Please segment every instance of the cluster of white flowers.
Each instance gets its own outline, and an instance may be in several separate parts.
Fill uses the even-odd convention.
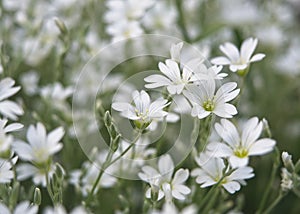
[[[139,19],[144,15],[145,11],[151,7],[154,3],[154,0],[147,0],[143,1],[135,0],[127,0],[123,1],[119,0],[111,0],[106,2],[106,5],[108,9],[104,16],[104,19],[108,25],[106,29],[107,33],[113,37],[113,41],[117,41],[141,35],[143,33],[143,29],[140,25]]]
[[[0,6],[0,214],[71,213],[75,214],[94,213],[184,213],[240,213],[241,209],[238,192],[246,185],[255,186],[255,181],[248,180],[261,173],[260,164],[264,159],[258,156],[270,154],[266,159],[272,158],[273,166],[269,183],[260,193],[264,192],[257,213],[269,213],[288,192],[300,196],[300,159],[294,163],[289,153],[282,152],[280,165],[278,148],[283,147],[273,140],[267,121],[251,115],[261,115],[260,110],[267,104],[268,117],[272,123],[278,118],[274,134],[278,139],[299,136],[299,111],[297,107],[298,88],[297,79],[300,73],[299,36],[299,3],[295,0],[266,2],[246,0],[225,0],[221,2],[192,0],[181,1],[137,0],[113,0],[97,1],[55,0],[49,1],[27,0],[2,0]],[[144,59],[144,55],[137,60],[138,67],[130,57],[132,53],[152,52],[160,49],[158,56],[150,55],[151,60]],[[289,100],[288,108],[269,108],[271,99],[278,91],[278,104]],[[111,62],[118,61],[120,57],[131,60],[116,66],[108,73]],[[190,48],[182,40],[202,51],[201,57],[194,57]],[[113,47],[97,60],[97,52],[111,43]],[[145,33],[147,38],[159,33],[156,37],[162,41],[147,39],[143,42],[135,43]],[[131,78],[132,74],[142,77],[144,81],[137,83]],[[170,56],[153,63],[169,49]],[[278,174],[281,166],[281,183],[275,178]],[[99,144],[99,132],[103,138],[104,146]],[[82,146],[81,138],[85,139],[83,148],[85,156],[78,143]],[[191,131],[188,137],[180,128]],[[147,74],[134,72],[145,68]],[[96,111],[92,113],[86,107],[95,107]],[[83,108],[78,111],[74,110],[74,104]],[[124,181],[127,176],[138,181]],[[278,192],[278,198],[272,199],[274,192]],[[270,87],[265,90],[265,83],[270,83]],[[282,80],[284,89],[278,87]],[[184,124],[186,117],[190,124]],[[254,73],[258,67],[261,72]],[[298,148],[293,146],[286,149]]]

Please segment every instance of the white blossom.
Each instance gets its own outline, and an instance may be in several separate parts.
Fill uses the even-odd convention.
[[[54,154],[61,150],[63,145],[59,142],[62,138],[64,134],[64,129],[61,127],[55,129],[48,134],[46,133],[46,129],[42,123],[37,123],[36,127],[32,125],[28,128],[27,135],[27,139],[29,144],[22,141],[18,141],[13,144],[14,149],[22,160],[29,161],[39,164],[47,162]]]
[[[246,183],[244,180],[254,177],[253,170],[251,167],[243,167],[235,169],[234,171],[230,173],[229,172],[230,168],[226,167],[223,160],[219,158],[212,157],[205,153],[201,153],[199,156],[195,158],[196,162],[200,167],[193,170],[191,174],[192,176],[196,177],[196,182],[202,186],[199,187],[203,188],[217,184],[222,178],[223,178],[220,184],[230,193],[232,194],[240,190],[242,184]],[[226,173],[229,173],[227,176]]]
[[[153,197],[152,192],[156,190],[158,195],[157,200],[161,200],[165,196],[167,201],[171,202],[173,197],[179,200],[185,200],[186,195],[190,194],[191,190],[183,183],[188,179],[189,175],[189,170],[180,168],[182,169],[177,170],[173,177],[174,169],[174,164],[169,154],[167,154],[160,157],[158,161],[158,170],[150,166],[146,166],[142,167],[142,171],[138,175],[142,180],[150,184],[151,188],[146,191],[146,197],[149,198]]]
[[[252,56],[254,52],[258,42],[258,40],[253,38],[248,38],[242,43],[240,51],[238,49],[234,44],[228,42],[223,45],[220,46],[220,50],[226,55],[226,57],[220,56],[222,57],[217,57],[211,60],[212,63],[218,65],[230,65],[229,67],[231,71],[235,72],[241,70],[243,70],[247,68],[251,62],[254,62],[262,60],[265,56],[265,54],[260,53],[253,56]]]
[[[151,102],[150,97],[143,89],[141,92],[135,91],[132,93],[133,103],[134,101],[134,106],[129,103],[121,102],[116,102],[112,104],[112,108],[116,110],[121,112],[121,116],[137,122],[137,126],[147,124],[149,125],[152,121],[153,120],[160,120],[160,119],[165,117],[168,113],[162,109],[169,105],[168,101],[164,99],[160,98],[159,98],[153,102]]]
[[[234,168],[239,167],[246,166],[249,161],[249,156],[262,155],[272,151],[276,143],[275,141],[269,138],[258,139],[262,132],[263,127],[263,123],[259,121],[257,117],[253,117],[246,122],[243,129],[241,133],[237,130],[233,123],[228,120],[224,119],[221,120],[221,123],[216,123],[215,126],[216,131],[223,140],[223,142],[216,142],[208,144],[208,149],[213,152],[215,156],[220,157],[225,157],[229,158],[229,162]]]
[[[187,90],[184,90],[183,94],[186,96],[191,103],[193,107],[192,108],[191,115],[200,119],[202,119],[213,113],[220,117],[226,118],[230,118],[238,113],[235,106],[231,104],[227,103],[235,98],[239,94],[240,89],[234,89],[237,87],[237,83],[233,82],[226,83],[219,88],[215,94],[215,89],[216,89],[214,80],[208,80],[206,81],[202,81],[197,85],[191,85],[187,86]]]
[[[38,206],[36,205],[31,205],[29,201],[23,201],[19,203],[11,213],[10,209],[5,205],[6,204],[0,203],[0,213],[3,214],[25,214],[23,213],[30,214],[36,214],[38,211]]]
[[[6,99],[8,98],[15,94],[19,91],[21,87],[19,86],[17,86],[13,87],[15,83],[15,82],[13,79],[9,78],[5,78],[0,81],[0,113],[4,116],[10,119],[15,120],[17,119],[17,116],[19,116],[23,114],[23,109],[16,103]]]

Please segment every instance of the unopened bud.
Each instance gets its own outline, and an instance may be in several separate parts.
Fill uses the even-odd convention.
[[[42,198],[40,189],[36,187],[34,191],[34,194],[33,203],[39,206],[41,203]]]
[[[106,127],[110,127],[112,123],[112,119],[109,111],[106,111],[104,117],[104,122]]]
[[[116,139],[117,135],[119,134],[117,130],[116,129],[115,125],[113,123],[110,129],[110,135],[112,139]]]
[[[295,167],[294,166],[293,162],[292,161],[292,156],[290,155],[286,152],[282,152],[282,157],[281,155],[283,163],[286,168],[291,172],[293,172]]]
[[[122,135],[118,134],[115,139],[114,138],[111,144],[111,148],[113,152],[114,150],[114,152],[118,149],[121,136]]]
[[[54,21],[56,25],[59,29],[61,33],[61,34],[65,35],[68,34],[68,31],[63,21],[57,17],[56,18],[55,16]]]
[[[54,164],[56,165],[55,174],[56,174],[58,179],[60,180],[58,181],[63,181],[65,173],[65,171],[62,166],[58,163]]]

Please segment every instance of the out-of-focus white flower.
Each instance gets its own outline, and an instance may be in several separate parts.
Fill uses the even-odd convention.
[[[156,1],[153,7],[148,10],[145,14],[142,20],[143,25],[152,33],[160,33],[167,32],[169,33],[174,31],[174,29],[176,22],[177,16],[177,12],[173,5],[171,4],[167,5],[165,1]]]
[[[213,113],[220,117],[226,118],[230,118],[237,113],[237,111],[234,105],[227,103],[235,98],[239,94],[240,89],[234,89],[237,87],[237,83],[233,82],[226,83],[219,88],[215,94],[215,80],[208,80],[206,81],[202,81],[197,85],[191,85],[187,86],[187,88],[183,93],[188,99],[191,103],[193,107],[192,108],[191,115],[200,119],[202,119]]]
[[[285,40],[287,38],[285,38],[283,30],[277,25],[273,24],[267,24],[269,25],[258,27],[256,30],[256,34],[259,40],[265,45],[266,45],[277,48],[281,46]]]
[[[23,213],[30,214],[36,214],[38,211],[38,206],[36,205],[31,205],[29,201],[23,201],[18,204],[12,212],[10,210],[5,204],[1,203],[0,204],[0,213],[3,214],[25,214]]]
[[[31,164],[23,163],[19,164],[18,164],[16,169],[17,173],[17,179],[21,181],[25,180],[31,177],[32,177],[32,180],[35,185],[41,185],[44,187],[46,187],[47,182],[46,181],[46,173],[47,173],[49,178],[51,178],[53,175],[55,171],[55,165],[51,164],[47,172],[46,170],[45,170],[35,166]]]
[[[262,15],[263,15],[259,9],[252,1],[242,0],[225,0],[221,2],[220,3],[220,8],[221,10],[219,14],[220,14],[220,19],[224,22],[234,25],[238,26],[242,26],[246,25],[253,24],[260,21],[262,19]]]
[[[17,118],[17,116],[19,116],[23,114],[23,109],[16,103],[12,101],[6,99],[17,93],[20,89],[22,87],[18,86],[14,87],[12,86],[16,83],[15,82],[13,79],[9,78],[5,78],[0,81],[0,113],[9,118],[9,119],[16,120]]]
[[[24,90],[28,95],[33,95],[37,93],[38,93],[38,87],[39,75],[34,71],[29,71],[31,72],[27,72],[21,76],[20,80]]]
[[[233,168],[246,166],[249,161],[249,156],[262,155],[272,151],[276,143],[275,141],[269,138],[258,139],[262,133],[263,123],[259,121],[257,117],[253,117],[246,122],[242,131],[240,135],[233,123],[225,119],[221,119],[221,123],[215,123],[215,128],[218,134],[225,142],[216,142],[208,144],[207,149],[213,152],[216,157],[229,157],[229,162]]]
[[[195,205],[191,205],[182,209],[180,212],[173,203],[166,203],[163,205],[163,209],[161,211],[155,210],[151,211],[150,214],[195,214],[197,213],[197,209]]]
[[[27,63],[30,65],[36,66],[39,63],[49,54],[52,48],[53,48],[57,41],[59,33],[60,33],[53,19],[49,19],[51,20],[45,20],[43,21],[41,29],[39,31],[39,35],[38,35],[34,37],[27,37],[22,43],[21,47],[23,50],[24,57]],[[60,45],[56,47],[60,48]]]
[[[19,130],[24,127],[23,126],[23,125],[19,123],[13,123],[7,126],[6,125],[8,121],[9,120],[4,119],[0,119],[0,157],[5,158],[9,157],[11,155],[10,148],[13,141],[13,137],[11,135],[7,135],[7,133]]]
[[[172,44],[170,50],[170,52],[171,60],[176,61],[178,63],[180,63],[181,59],[181,51],[183,47],[183,42],[180,42],[176,44]]]
[[[136,20],[140,18],[144,15],[146,10],[154,4],[154,0],[146,0],[142,1],[138,0],[111,0],[106,2],[106,7],[107,5],[108,9],[104,16],[104,20],[108,23],[115,23],[125,19],[126,20]]]
[[[243,167],[235,169],[233,172],[226,176],[224,175],[229,172],[229,168],[226,168],[223,159],[219,158],[212,157],[205,153],[201,153],[196,159],[196,163],[201,167],[193,170],[191,174],[192,176],[196,177],[196,182],[202,185],[199,187],[203,188],[217,184],[223,177],[223,179],[220,184],[230,193],[232,194],[240,190],[241,184],[245,183],[244,179],[248,179],[254,177],[253,170],[251,167]]]
[[[14,175],[14,174],[11,168],[12,168],[12,166],[10,162],[6,160],[0,159],[0,183],[10,183],[11,179],[13,179]]]
[[[298,41],[293,41],[288,49],[285,53],[280,55],[276,61],[275,64],[278,69],[279,72],[283,74],[294,76],[294,75],[298,75],[300,72],[300,56],[298,51],[300,47],[300,40],[296,40]]]
[[[32,125],[28,128],[27,135],[27,139],[29,144],[22,141],[18,141],[13,144],[13,148],[21,159],[26,161],[30,161],[36,164],[43,164],[48,162],[52,155],[53,155],[62,149],[63,145],[59,142],[62,138],[64,134],[64,129],[61,127],[55,129],[48,134],[46,133],[46,129],[42,123],[37,123],[36,128]]]
[[[204,80],[208,80],[213,79],[218,80],[222,79],[227,76],[229,75],[225,73],[220,73],[222,70],[223,66],[212,66],[208,68],[207,67],[204,63],[200,64],[193,70],[193,75],[191,78],[191,80],[195,81]]]
[[[212,59],[211,61],[213,64],[220,65],[230,65],[229,69],[234,72],[246,69],[252,61],[253,62],[254,62],[262,60],[265,56],[265,54],[260,53],[253,56],[252,56],[254,52],[257,45],[258,41],[255,37],[255,39],[251,38],[248,38],[242,43],[240,52],[238,49],[234,44],[228,42],[223,45],[220,46],[220,50],[227,56],[225,57],[217,57]]]
[[[115,42],[137,36],[142,35],[143,31],[143,30],[141,27],[139,22],[135,21],[128,21],[122,20],[114,24],[110,25],[106,28],[106,32],[113,37],[112,41]]]
[[[120,111],[122,116],[136,122],[137,127],[141,128],[143,126],[147,124],[147,127],[152,121],[153,120],[158,120],[165,117],[168,113],[162,109],[169,105],[168,101],[164,99],[160,98],[151,103],[150,97],[143,89],[141,92],[135,91],[132,94],[133,101],[135,105],[134,106],[129,103],[126,103],[116,102],[112,104],[112,108],[118,111]]]
[[[281,171],[281,178],[282,176],[281,183],[281,189],[284,191],[288,191],[292,189],[294,185],[293,182],[292,175],[286,168],[282,168]]]
[[[67,212],[65,208],[61,205],[58,205],[52,208],[48,207],[44,210],[43,214],[69,214],[67,213],[72,214],[86,214],[88,213],[83,206],[79,206],[74,208],[71,212]]]
[[[41,96],[48,102],[50,103],[57,108],[63,111],[66,111],[68,106],[67,107],[66,99],[72,95],[73,91],[73,87],[70,86],[65,88],[61,85],[62,84],[57,82],[52,85],[50,85],[43,87],[40,91]]]
[[[189,170],[180,168],[182,169],[177,170],[173,177],[174,170],[174,164],[169,154],[167,154],[160,157],[158,163],[158,171],[154,168],[150,166],[146,166],[142,167],[142,171],[138,175],[142,180],[150,184],[151,187],[146,191],[146,197],[149,198],[155,197],[152,195],[153,191],[157,192],[157,196],[156,200],[161,200],[164,196],[168,202],[171,202],[173,197],[179,200],[185,200],[186,195],[190,194],[191,190],[183,183],[188,179],[189,175]]]
[[[103,164],[107,155],[107,151],[91,155],[93,156],[97,156],[95,162],[96,163],[85,162],[83,165],[82,169],[75,170],[71,172],[71,174],[70,183],[74,185],[82,194],[86,196],[91,191],[93,186],[100,171]],[[104,188],[108,188],[114,186],[117,181],[117,178],[111,175],[117,170],[118,164],[116,163],[107,168],[103,174],[98,184],[98,186],[96,186],[95,192],[97,192],[101,187]]]

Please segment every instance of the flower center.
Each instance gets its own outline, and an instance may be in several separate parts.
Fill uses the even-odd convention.
[[[214,105],[213,101],[212,100],[208,100],[204,102],[202,107],[207,111],[211,111],[209,112],[213,111],[215,106]]]
[[[239,148],[234,151],[235,156],[240,157],[238,158],[243,158],[248,156],[248,150],[244,148]]]
[[[136,116],[137,116],[142,120],[144,121],[147,120],[149,111],[149,109],[146,109],[145,112],[139,112],[139,110],[137,109],[135,109]]]

